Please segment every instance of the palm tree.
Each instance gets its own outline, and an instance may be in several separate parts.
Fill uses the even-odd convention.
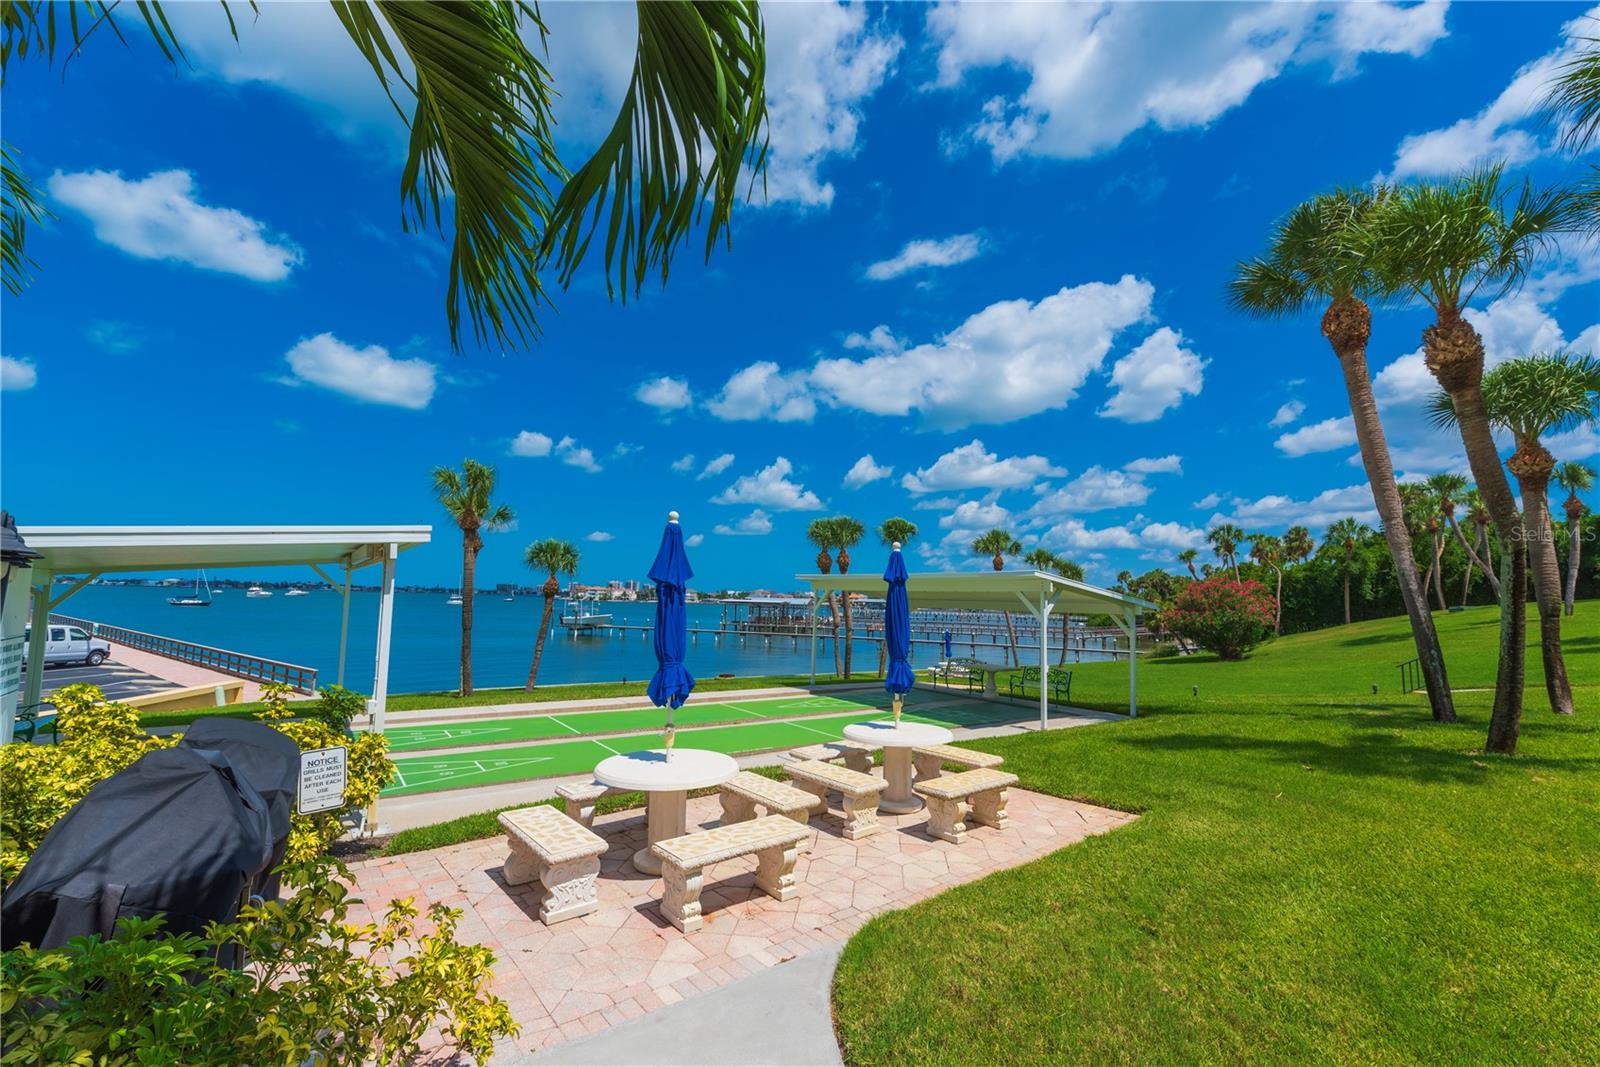
[[[831,574],[833,563],[831,552],[836,540],[833,528],[834,519],[818,518],[808,524],[806,536],[808,541],[819,549],[815,562],[821,574]],[[843,669],[839,639],[840,627],[834,592],[830,590],[825,594],[829,614],[835,664],[835,677],[842,677]]]
[[[1575,588],[1579,572],[1581,536],[1581,521],[1586,509],[1577,494],[1593,490],[1596,479],[1596,470],[1581,463],[1569,461],[1560,465],[1555,471],[1554,482],[1569,493],[1564,505],[1569,533],[1569,544],[1564,609],[1567,615],[1573,615],[1575,600]]]
[[[1600,37],[1579,35],[1576,39],[1582,42],[1572,57],[1563,64],[1549,90],[1545,103],[1546,110],[1553,114],[1566,114],[1561,138],[1563,146],[1576,156],[1588,150],[1600,134]],[[1600,165],[1591,166],[1588,177],[1581,185],[1577,197],[1581,225],[1592,234],[1600,234]]]
[[[1499,579],[1492,555],[1492,548],[1488,531],[1493,521],[1480,494],[1474,486],[1462,495],[1462,504],[1474,529],[1474,536],[1472,540],[1474,562],[1486,577],[1497,600],[1500,595]],[[1465,606],[1470,590],[1471,568],[1464,584],[1462,605]]]
[[[833,545],[837,549],[836,560],[841,574],[847,574],[851,561],[849,549],[859,544],[865,534],[864,524],[850,516],[837,516],[831,520],[830,528],[833,538]],[[847,591],[842,597],[843,603],[844,642],[843,651],[843,677],[847,680],[851,677],[853,668],[853,632],[850,595]]]
[[[1400,497],[1367,366],[1366,349],[1370,338],[1371,314],[1366,300],[1379,291],[1362,229],[1388,190],[1337,190],[1298,205],[1276,226],[1266,258],[1240,263],[1229,286],[1230,301],[1236,309],[1262,317],[1280,318],[1324,307],[1320,328],[1339,361],[1365,470],[1395,569],[1435,721],[1456,721],[1443,655],[1405,530]]]
[[[580,562],[579,550],[571,543],[557,539],[546,539],[527,545],[523,560],[530,569],[548,573],[541,590],[544,602],[540,625],[537,631],[532,661],[524,689],[534,690],[546,637],[550,628],[555,601],[560,591],[558,575],[575,576]]]
[[[1276,536],[1264,534],[1252,534],[1248,536],[1251,543],[1250,558],[1272,570],[1276,578],[1274,634],[1281,634],[1283,567],[1285,552],[1282,540]]]
[[[766,158],[765,49],[760,13],[754,0],[722,4],[640,3],[633,74],[611,131],[582,166],[570,172],[555,149],[553,104],[558,91],[543,59],[546,32],[535,4],[487,1],[340,3],[333,6],[354,47],[349,60],[365,62],[411,130],[408,158],[401,172],[402,222],[407,230],[436,229],[453,241],[445,304],[452,345],[461,349],[463,304],[477,342],[490,347],[515,347],[539,338],[539,308],[549,300],[539,272],[553,265],[562,286],[569,284],[594,235],[603,232],[607,289],[637,290],[652,271],[666,278],[670,258],[705,216],[707,256],[728,235],[731,212],[746,165],[752,178],[763,173]],[[53,61],[58,44],[74,59],[91,33],[105,26],[120,39],[114,4],[6,4],[0,82],[10,59]],[[5,223],[0,236],[7,285],[22,284],[24,218],[39,219],[35,193],[6,151]],[[184,50],[158,1],[137,4],[143,26],[168,61],[184,61]],[[224,3],[218,14],[239,37],[232,13]],[[407,119],[401,101],[409,95],[415,108]],[[260,18],[275,17],[264,4]]]
[[[461,597],[460,696],[469,696],[473,691],[471,655],[476,558],[483,545],[481,531],[502,529],[514,520],[512,508],[491,502],[496,480],[494,467],[466,458],[460,472],[448,467],[435,468],[432,475],[434,493],[462,533],[463,555]]]
[[[1315,549],[1315,542],[1307,528],[1301,525],[1296,525],[1288,528],[1283,536],[1284,557],[1286,562],[1296,564],[1301,563],[1311,556]]]
[[[1325,530],[1325,544],[1342,552],[1342,566],[1344,619],[1347,626],[1352,620],[1350,590],[1351,573],[1357,548],[1374,534],[1371,528],[1352,517],[1338,519]]]
[[[1243,530],[1231,523],[1223,523],[1213,528],[1208,532],[1207,539],[1213,546],[1215,555],[1233,571],[1235,581],[1239,580],[1237,560],[1237,552],[1239,544],[1246,539]]]
[[[880,523],[877,531],[882,545],[889,547],[898,542],[903,548],[909,545],[918,535],[918,528],[916,524],[903,518],[893,517]]]
[[[1548,502],[1549,482],[1557,461],[1540,440],[1540,436],[1596,420],[1595,392],[1600,390],[1600,360],[1559,353],[1513,359],[1484,374],[1480,389],[1483,410],[1489,423],[1510,430],[1517,448],[1506,464],[1517,480],[1526,515],[1527,551],[1532,565],[1547,691],[1553,712],[1571,715],[1574,706],[1562,651],[1561,624],[1563,594]],[[1459,422],[1451,395],[1440,393],[1432,401],[1436,421],[1444,425]]]
[[[1199,575],[1196,570],[1195,561],[1199,552],[1194,548],[1188,548],[1178,552],[1177,559],[1186,566],[1192,579],[1199,580]]]
[[[1006,556],[1016,557],[1022,550],[1022,545],[1010,532],[1001,528],[994,528],[972,541],[971,550],[976,557],[991,557],[994,571],[1003,571]],[[1010,655],[1013,662],[1020,666],[1015,627],[1010,610],[1003,611],[1008,633]]]
[[[1440,610],[1446,610],[1442,586],[1442,556],[1445,544],[1444,533],[1445,529],[1453,530],[1463,548],[1468,548],[1455,522],[1456,499],[1466,488],[1468,484],[1466,477],[1452,473],[1439,473],[1428,478],[1425,483],[1434,496],[1438,514],[1435,524],[1433,571],[1434,584]],[[1468,569],[1472,566],[1469,558]]]

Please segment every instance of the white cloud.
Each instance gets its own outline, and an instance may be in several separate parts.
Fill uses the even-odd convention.
[[[1182,457],[1176,454],[1171,454],[1161,457],[1147,457],[1134,460],[1124,465],[1122,469],[1130,473],[1139,474],[1169,473],[1176,474],[1182,474]]]
[[[927,239],[909,241],[894,257],[871,264],[864,273],[868,279],[881,281],[895,278],[912,271],[928,268],[941,268],[956,265],[974,259],[984,251],[983,241],[977,233],[968,233],[937,240]]]
[[[615,537],[610,532],[601,530],[595,530],[586,535],[584,539],[589,542],[600,543],[611,542]]]
[[[705,537],[704,533],[695,533],[685,537],[685,543],[687,547],[697,547],[704,543]]]
[[[1206,495],[1200,499],[1194,502],[1193,507],[1197,509],[1207,509],[1216,507],[1222,500],[1220,494],[1214,492]]]
[[[1027,83],[1018,97],[992,96],[966,134],[1001,162],[1025,155],[1083,159],[1112,149],[1137,130],[1150,125],[1167,131],[1208,125],[1296,63],[1329,58],[1338,73],[1348,73],[1364,52],[1420,54],[1443,33],[1443,3],[1404,8],[1393,4],[1308,5],[1074,4],[948,4],[930,9],[927,28],[939,47],[937,85],[953,89],[972,72],[998,68],[1020,71]]]
[[[1151,422],[1181,403],[1184,396],[1197,396],[1201,392],[1206,361],[1184,347],[1182,334],[1163,326],[1145,339],[1138,347],[1115,363],[1109,378],[1116,391],[1097,414],[1132,423]]]
[[[1032,517],[1064,515],[1143,505],[1153,492],[1141,475],[1106,469],[1095,464],[1062,487],[1044,492],[1026,514]]]
[[[1330,418],[1281,435],[1274,442],[1275,446],[1287,456],[1296,457],[1343,448],[1356,443],[1353,419],[1351,416]]]
[[[731,453],[723,453],[709,461],[697,476],[697,480],[701,480],[719,475],[729,467],[735,460],[735,455]]]
[[[976,488],[1004,489],[1031,485],[1040,478],[1064,475],[1065,471],[1054,466],[1046,457],[1039,455],[1017,456],[1001,459],[997,453],[987,451],[981,440],[975,438],[970,442],[943,454],[933,464],[902,477],[902,486],[913,494]]]
[[[770,148],[765,184],[768,203],[792,203],[802,207],[825,207],[833,202],[835,187],[821,177],[821,167],[829,158],[853,156],[858,147],[862,105],[884,83],[903,44],[899,37],[868,27],[868,10],[865,4],[772,4],[761,9],[768,40],[766,75]]]
[[[891,476],[893,472],[893,467],[878,464],[871,454],[865,454],[857,460],[844,477],[844,485],[848,488],[854,489]]]
[[[692,470],[695,465],[696,459],[694,453],[689,453],[672,462],[670,468],[675,472],[684,473]]]
[[[643,381],[636,389],[634,395],[640,402],[664,412],[688,407],[692,402],[692,396],[687,382],[681,379],[665,376],[660,376]]]
[[[706,403],[706,409],[715,417],[728,421],[774,420],[779,421],[809,421],[815,415],[816,405],[803,371],[783,373],[775,362],[760,361],[742,369],[730,377],[719,394]]]
[[[879,353],[896,352],[904,349],[906,343],[894,334],[887,325],[880,324],[865,334],[854,332],[847,335],[842,342],[845,348],[861,349]]]
[[[37,383],[38,376],[36,366],[32,361],[8,356],[0,356],[0,391],[23,391],[33,388]]]
[[[717,524],[712,531],[717,534],[737,536],[746,535],[756,536],[769,534],[773,527],[770,517],[765,511],[757,508],[748,515],[732,524]]]
[[[643,446],[635,443],[627,442],[619,442],[612,448],[611,455],[612,458],[622,458],[642,450]]]
[[[1140,540],[1147,546],[1154,548],[1179,549],[1199,547],[1205,543],[1206,531],[1198,528],[1188,527],[1176,522],[1149,523],[1140,532]]]
[[[570,436],[565,436],[556,443],[554,451],[564,464],[592,473],[598,473],[602,468],[596,461],[590,448],[580,446],[576,440]]]
[[[1288,425],[1298,419],[1305,409],[1305,404],[1297,400],[1291,400],[1281,405],[1269,422],[1269,426],[1276,428]]]
[[[780,455],[773,463],[754,474],[740,477],[712,501],[716,503],[727,504],[747,503],[769,507],[775,510],[794,510],[799,511],[820,510],[823,504],[815,494],[788,477],[793,472],[792,463]]]
[[[927,424],[951,430],[976,423],[1003,423],[1067,405],[1091,373],[1100,368],[1116,337],[1127,328],[1148,319],[1155,290],[1150,283],[1127,274],[1114,284],[1095,282],[1066,287],[1036,302],[1020,299],[992,303],[936,341],[860,359],[823,359],[814,368],[811,381],[836,404],[876,414],[902,416],[916,410]]]
[[[1231,501],[1229,512],[1214,514],[1207,526],[1213,526],[1221,522],[1234,522],[1248,529],[1272,529],[1297,524],[1320,528],[1339,518],[1350,516],[1369,522],[1375,522],[1377,518],[1370,485],[1364,482],[1342,488],[1326,490],[1305,501],[1282,495],[1268,495],[1253,501],[1238,499]]]
[[[264,224],[236,210],[204,205],[197,200],[193,176],[185,170],[154,172],[144,179],[128,181],[119,172],[97,171],[68,174],[57,171],[48,181],[49,192],[57,201],[85,215],[92,224],[97,238],[129,254],[142,258],[182,262],[205,269],[234,274],[258,281],[280,281],[303,259],[298,248],[280,236],[270,234]]]
[[[1090,529],[1079,519],[1071,518],[1053,525],[1041,535],[1040,544],[1048,548],[1072,550],[1101,549],[1131,549],[1141,547],[1139,537],[1127,528],[1118,526],[1099,529]]]
[[[553,439],[547,435],[535,431],[523,430],[513,439],[509,448],[509,454],[521,457],[547,457],[553,449]]]
[[[996,527],[1005,527],[1011,522],[1012,516],[1010,511],[998,503],[996,495],[992,494],[982,500],[961,502],[951,513],[940,518],[938,524],[940,528],[954,531],[958,534],[969,536]]]
[[[1449,175],[1484,164],[1501,162],[1512,168],[1555,150],[1556,137],[1541,138],[1538,133],[1544,97],[1560,68],[1574,56],[1583,34],[1592,35],[1593,19],[1600,16],[1600,6],[1563,26],[1560,46],[1521,67],[1508,85],[1482,110],[1449,126],[1406,136],[1399,146],[1389,176],[1393,179]]]
[[[358,349],[340,340],[330,332],[298,341],[285,355],[294,376],[282,380],[286,384],[312,383],[360,400],[418,410],[426,408],[435,391],[437,366],[421,358],[395,359],[382,346],[372,345]]]

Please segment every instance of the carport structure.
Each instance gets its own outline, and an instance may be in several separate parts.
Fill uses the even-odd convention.
[[[1157,605],[1137,597],[1038,570],[1032,571],[948,572],[912,573],[906,583],[913,630],[919,629],[914,613],[919,610],[1024,611],[1039,623],[1040,727],[1047,726],[1049,705],[1049,619],[1053,613],[1109,616],[1128,638],[1129,716],[1137,715],[1136,683],[1137,677],[1136,637],[1139,614],[1157,610]],[[811,624],[811,682],[816,683],[817,607],[830,592],[881,597],[887,587],[880,574],[869,572],[843,575],[801,574],[796,579],[810,585],[814,596]]]
[[[344,684],[352,577],[355,571],[374,565],[382,567],[373,683],[368,709],[373,730],[383,731],[389,669],[396,562],[400,552],[431,541],[430,525],[402,526],[36,526],[19,528],[18,533],[38,556],[25,573],[32,598],[32,630],[21,700],[24,707],[39,703],[49,613],[102,574],[255,568],[305,564],[343,596],[337,681]],[[19,598],[7,597],[3,640],[18,642],[24,615]],[[0,703],[0,743],[11,740],[18,695],[9,691]],[[57,591],[54,579],[63,574],[79,575],[76,581]]]

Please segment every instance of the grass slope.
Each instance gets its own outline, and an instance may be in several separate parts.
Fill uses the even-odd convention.
[[[1136,824],[871,921],[848,945],[834,983],[835,1022],[849,1063],[1454,1062],[1600,1063],[1600,655],[1600,602],[1589,602],[1566,625],[1579,715],[1563,721],[1550,714],[1539,685],[1529,685],[1520,754],[1511,760],[1481,754],[1491,694],[1460,694],[1461,725],[1433,725],[1420,698],[1395,694],[1393,665],[1410,651],[1403,619],[1363,624],[1276,641],[1243,663],[1160,661],[1141,671],[1141,719],[1045,735],[974,742],[1001,755],[1029,788],[1143,813]],[[1492,685],[1495,629],[1488,609],[1438,618],[1454,686]],[[1073,695],[1114,709],[1125,697],[1125,671],[1083,665]]]

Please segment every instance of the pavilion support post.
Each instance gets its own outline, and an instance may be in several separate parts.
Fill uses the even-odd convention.
[[[818,618],[817,613],[817,600],[814,591],[810,611],[811,620],[810,635],[810,684],[814,687],[816,683],[817,629]]]
[[[1039,651],[1040,683],[1039,706],[1041,733],[1047,729],[1048,717],[1049,671],[1048,643],[1049,621],[1053,603],[1041,590],[1038,615],[1039,627]]]
[[[4,648],[7,661],[5,674],[0,678],[0,726],[0,744],[7,744],[13,739],[16,713],[23,682],[20,670],[24,630],[27,624],[32,580],[32,571],[26,565],[17,565],[5,581],[3,607],[0,617],[0,647]]]
[[[350,601],[352,578],[352,568],[347,562],[344,567],[343,583],[340,589],[342,601],[338,665],[336,679],[339,686],[344,687],[348,640]]]
[[[53,574],[48,570],[36,567],[29,572],[29,587],[32,592],[32,630],[28,644],[27,657],[27,668],[21,705],[25,708],[39,704],[41,698],[45,651]]]
[[[1136,687],[1137,665],[1137,649],[1136,645],[1137,625],[1137,615],[1134,609],[1128,608],[1125,615],[1129,642],[1128,658],[1129,662],[1129,717],[1137,717],[1137,691]]]
[[[394,572],[398,546],[391,544],[384,547],[380,591],[373,692],[368,705],[370,730],[380,733],[384,733],[390,655],[394,591]]]

